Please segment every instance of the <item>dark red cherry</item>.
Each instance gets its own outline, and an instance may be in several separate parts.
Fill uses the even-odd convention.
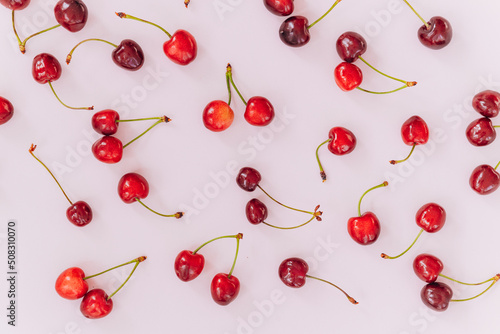
[[[355,65],[347,62],[342,62],[336,67],[334,71],[334,75],[335,81],[339,88],[344,91],[350,91],[354,89],[360,85],[363,79],[363,75],[361,70]]]
[[[62,297],[66,299],[73,300],[80,299],[87,293],[88,289],[88,283],[84,280],[85,276],[83,270],[77,267],[73,267],[65,270],[60,274],[56,280],[55,287],[56,292]]]
[[[121,178],[118,184],[118,193],[121,199],[126,203],[132,203],[136,201],[136,198],[142,199],[147,197],[149,193],[149,185],[147,181],[144,177],[137,173],[127,173]]]
[[[421,298],[424,304],[435,311],[445,311],[448,307],[450,301],[453,295],[452,289],[444,283],[438,282],[433,282],[425,285],[421,291]]]
[[[367,43],[365,39],[359,34],[355,32],[350,31],[342,34],[337,40],[336,47],[337,52],[341,59],[346,62],[351,63],[357,60],[360,56],[364,54],[367,49]]]
[[[249,201],[246,206],[246,216],[249,222],[252,224],[256,225],[261,223],[265,221],[266,220],[268,215],[267,208],[264,203],[259,200],[254,198]]]
[[[293,0],[263,0],[264,4],[267,9],[272,13],[279,16],[287,16],[292,14],[294,9],[294,4]]]
[[[475,110],[483,116],[490,118],[495,117],[499,114],[500,108],[500,93],[490,90],[485,90],[475,95],[472,102],[472,105]]]
[[[43,84],[47,83],[48,81],[52,82],[60,78],[62,70],[61,66],[59,62],[55,57],[50,54],[46,53],[42,53],[34,57],[32,67],[32,74],[36,82]]]
[[[66,213],[67,219],[75,225],[80,227],[84,226],[88,224],[92,221],[93,215],[92,211],[90,207],[85,201],[79,201],[74,203],[67,209]]]
[[[470,177],[469,182],[471,188],[479,194],[486,195],[491,193],[497,190],[500,184],[500,175],[494,168],[489,165],[480,165],[474,169]]]
[[[252,125],[259,126],[265,126],[271,123],[273,119],[275,114],[273,106],[267,98],[256,96],[251,98],[247,101],[247,105],[245,110],[244,117],[248,123]]]
[[[11,10],[21,10],[25,8],[30,4],[30,0],[0,0],[0,4],[1,4]]]
[[[193,254],[193,252],[188,250],[182,250],[177,256],[174,263],[174,269],[177,276],[181,281],[187,282],[192,280],[199,276],[202,271],[204,267],[205,261],[204,256],[198,253]]]
[[[308,265],[303,259],[294,257],[286,259],[280,264],[279,269],[279,276],[283,283],[288,286],[294,288],[300,288],[305,284],[306,280],[306,275],[309,269]]]
[[[230,303],[238,296],[240,288],[240,283],[238,279],[234,275],[228,276],[228,274],[222,273],[218,273],[213,279],[211,283],[211,292],[213,300],[218,304],[224,306]]]
[[[292,16],[285,20],[281,25],[279,31],[279,35],[282,42],[289,46],[294,47],[300,47],[308,43],[310,39],[310,33],[308,27],[308,19],[303,16]]]
[[[425,121],[421,117],[417,116],[413,116],[403,123],[401,130],[401,135],[404,143],[409,146],[418,145],[424,144],[428,142],[429,136],[429,130],[427,125]]]
[[[80,310],[83,315],[87,318],[92,319],[96,319],[104,317],[108,315],[112,311],[113,307],[113,301],[110,299],[108,299],[108,295],[101,289],[94,289],[87,292],[83,298],[80,306]]]
[[[427,22],[430,26],[429,30],[425,25],[421,26],[418,31],[418,37],[421,43],[428,48],[436,50],[441,49],[448,45],[451,41],[453,33],[452,28],[449,22],[445,18],[438,16],[434,16]]]
[[[475,120],[469,124],[466,130],[466,136],[468,140],[472,145],[477,146],[485,146],[491,144],[496,138],[496,131],[490,119],[485,117]]]
[[[356,146],[357,141],[355,135],[349,130],[345,128],[341,127],[333,127],[329,132],[329,138],[332,140],[328,144],[328,148],[330,152],[336,155],[344,155],[352,152]]]
[[[88,10],[86,6],[83,1],[79,0],[60,0],[55,6],[54,11],[57,22],[64,28],[72,32],[77,32],[81,30],[85,25],[87,21],[88,17]]]
[[[116,122],[120,119],[118,112],[110,109],[106,109],[98,112],[93,115],[92,120],[92,126],[95,131],[99,133],[107,136],[112,135],[116,133],[118,129],[119,122]]]
[[[444,266],[441,260],[434,256],[429,254],[420,254],[414,259],[413,264],[413,268],[416,275],[422,280],[428,283],[431,283],[436,281],[440,274],[443,270]]]
[[[359,217],[353,217],[348,220],[348,232],[352,239],[358,243],[362,245],[369,245],[375,242],[378,238],[380,234],[381,227],[378,218],[374,213],[370,212],[366,212]]]
[[[121,141],[117,138],[112,136],[104,136],[95,142],[92,147],[92,151],[95,158],[100,161],[106,163],[110,164],[117,163],[122,159],[123,153],[123,145]]]
[[[0,125],[5,123],[9,121],[12,117],[14,113],[14,108],[10,101],[2,97],[0,97]]]
[[[133,71],[139,70],[143,66],[144,60],[144,54],[142,49],[135,41],[128,39],[124,39],[112,53],[112,57],[114,62],[119,66],[125,69]]]
[[[188,32],[184,30],[180,29],[175,32],[170,39],[166,41],[163,45],[163,50],[167,57],[177,64],[185,66],[192,62],[196,58],[197,54],[197,44],[195,38]]]
[[[234,112],[226,102],[220,100],[216,100],[210,102],[204,109],[202,118],[204,124],[206,128],[212,131],[217,132],[223,131],[227,129],[232,123],[234,118]]]
[[[243,167],[245,168],[241,168],[237,176],[236,181],[239,186],[244,190],[251,192],[255,190],[259,184],[261,180],[261,175],[256,169],[249,167]]]
[[[434,233],[440,230],[444,226],[446,219],[446,211],[439,205],[435,203],[429,203],[424,205],[417,211],[416,216],[416,224],[427,232],[430,233]]]

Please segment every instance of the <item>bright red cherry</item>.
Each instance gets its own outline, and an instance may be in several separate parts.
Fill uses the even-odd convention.
[[[279,16],[287,16],[292,14],[294,10],[294,0],[263,0],[265,7],[272,13]]]
[[[61,77],[62,71],[61,66],[59,62],[55,57],[50,54],[46,53],[42,53],[34,57],[32,67],[32,75],[36,82],[43,84],[55,81]]]
[[[294,47],[300,47],[308,43],[310,39],[310,34],[308,26],[308,19],[303,16],[292,16],[285,20],[280,27],[279,31],[279,35],[282,42],[289,46]]]
[[[447,309],[453,295],[453,291],[449,286],[444,283],[438,282],[435,282],[426,284],[421,291],[421,298],[424,304],[435,311],[444,311]]]
[[[249,201],[246,206],[246,216],[248,220],[251,224],[258,225],[256,224],[264,223],[267,218],[268,214],[267,208],[264,203],[259,200],[255,198]]]
[[[74,203],[67,209],[66,213],[67,219],[75,225],[80,227],[84,226],[88,224],[92,221],[93,215],[92,211],[90,207],[85,201],[79,201]]]
[[[468,140],[472,145],[477,146],[485,146],[491,144],[496,138],[496,131],[490,119],[485,117],[475,120],[469,124],[466,130],[466,136]]]
[[[428,283],[435,282],[444,268],[444,266],[441,260],[434,256],[429,254],[420,254],[414,259],[413,264],[413,268],[416,275],[422,280]]]
[[[187,282],[192,280],[199,276],[202,271],[204,267],[205,261],[204,256],[198,253],[194,253],[188,250],[182,250],[177,256],[174,263],[174,269],[177,276],[181,281]]]
[[[117,122],[120,118],[118,112],[110,109],[106,109],[98,112],[93,115],[92,120],[92,126],[95,131],[99,133],[107,136],[112,135],[116,133],[118,129],[119,122]]]
[[[349,130],[343,127],[333,127],[329,132],[329,138],[330,140],[327,147],[330,152],[336,155],[344,155],[350,153],[355,149],[357,141],[355,135]]]
[[[216,100],[211,102],[204,108],[203,115],[203,122],[206,128],[212,131],[217,132],[223,131],[227,129],[232,124],[234,117],[234,112],[226,102],[220,100]]]
[[[246,109],[244,115],[245,120],[252,125],[259,126],[265,126],[271,123],[274,118],[275,114],[273,106],[268,99],[260,96],[256,96],[250,98],[247,103]]]
[[[435,203],[429,203],[424,205],[417,211],[415,219],[418,226],[424,230],[429,233],[434,233],[439,231],[444,226],[446,219],[446,211],[439,205]]]
[[[88,291],[83,298],[80,306],[80,310],[83,315],[87,318],[91,319],[95,319],[102,318],[106,316],[112,311],[113,307],[113,300],[109,299],[107,294],[101,289],[95,289]]]
[[[112,164],[117,163],[122,160],[123,152],[123,145],[121,141],[117,138],[113,136],[104,136],[93,144],[92,148],[92,152],[95,158],[100,161],[105,163]]]
[[[83,270],[77,267],[73,267],[65,270],[59,275],[56,281],[55,286],[56,292],[62,297],[66,299],[75,300],[83,297],[87,293],[88,289],[88,283],[84,280],[85,276]]]
[[[10,101],[5,98],[1,97],[0,98],[0,125],[5,123],[9,121],[12,117],[14,113],[14,108]]]
[[[344,91],[350,91],[356,88],[362,83],[363,77],[362,71],[356,65],[346,62],[342,62],[336,67],[334,71],[334,75],[335,81],[339,88]]]
[[[452,38],[453,32],[451,25],[447,20],[439,16],[435,16],[430,19],[427,24],[420,27],[418,31],[418,37],[421,43],[425,46],[431,49],[435,50],[442,49],[450,43]]]
[[[355,32],[349,31],[342,34],[337,40],[336,44],[336,48],[337,52],[341,59],[346,62],[351,63],[355,61],[362,55],[366,52],[367,48],[367,43],[365,39],[359,34]]]
[[[137,173],[126,173],[120,180],[118,186],[118,193],[120,197],[125,203],[129,204],[135,202],[138,198],[143,199],[147,197],[149,193],[149,184],[147,180],[141,175]]]
[[[489,90],[485,90],[475,95],[472,102],[472,105],[475,110],[483,116],[491,118],[495,117],[499,114],[500,108],[500,93],[495,91]]]
[[[427,143],[429,139],[429,131],[428,127],[426,123],[421,117],[417,116],[413,116],[406,120],[403,124],[401,128],[401,136],[403,141],[406,145],[413,146],[409,154],[405,159],[399,160],[391,160],[390,163],[395,164],[403,162],[410,158],[414,150],[416,145],[422,145]]]
[[[0,0],[0,4],[11,10],[21,10],[25,8],[30,4],[30,0]]]
[[[86,6],[83,1],[79,0],[60,0],[55,6],[54,11],[57,22],[64,28],[72,32],[77,32],[81,30],[85,25],[87,21],[88,17],[88,10]]]
[[[287,286],[294,288],[300,288],[305,284],[308,270],[309,270],[308,264],[301,258],[292,257],[284,260],[280,265],[278,270],[279,276],[283,283]]]
[[[222,273],[218,273],[213,279],[211,283],[211,294],[214,301],[218,304],[224,306],[229,304],[238,296],[240,288],[240,283],[237,277],[233,275],[229,276],[228,274]]]
[[[475,168],[472,173],[469,180],[470,187],[480,195],[486,195],[491,193],[497,190],[500,184],[500,174],[492,166],[484,164],[486,165],[481,165]]]
[[[259,185],[260,182],[262,178],[260,173],[255,169],[250,167],[244,167],[242,168],[241,168],[237,176],[236,181],[240,188],[249,192],[253,192]]]

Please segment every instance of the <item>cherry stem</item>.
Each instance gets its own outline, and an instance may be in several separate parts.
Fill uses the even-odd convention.
[[[497,164],[495,168],[494,167],[495,171],[500,165],[500,162],[498,163]]]
[[[311,212],[294,208],[286,205],[280,202],[275,199],[269,194],[259,185],[256,186],[263,191],[268,197],[278,204],[286,208],[296,211],[304,213],[313,215],[313,218],[315,218],[319,220],[321,220],[322,219],[318,216],[321,216],[322,212],[317,210],[319,207],[319,205],[316,207],[315,212]]]
[[[341,0],[337,0],[332,6],[329,10],[318,19],[308,26],[307,27],[308,31],[311,28],[325,17],[335,8],[337,4],[341,2]]]
[[[238,235],[230,235],[218,237],[210,240],[204,243],[193,251],[193,255],[195,254],[202,248],[208,244],[214,241],[225,238],[239,238],[239,239],[243,238],[243,234],[241,233],[236,234]]]
[[[131,272],[127,278],[112,294],[107,297],[107,300],[109,300],[125,285],[131,277],[135,271],[140,262],[145,261],[146,257],[142,257],[142,260],[140,261],[138,259],[134,266]]]
[[[146,256],[142,256],[140,257],[135,259],[119,265],[108,269],[99,273],[92,275],[84,277],[83,280],[86,280],[103,274],[118,268],[132,263],[138,263],[144,261],[146,258]]]
[[[169,38],[173,37],[172,36],[169,32],[162,27],[157,24],[154,23],[137,17],[123,13],[124,12],[115,12],[116,15],[121,18],[130,19],[146,23],[154,26],[158,28],[168,35]]]
[[[24,39],[25,40],[21,42],[19,46],[22,53],[24,54],[25,52],[25,46],[28,40],[36,36],[54,29],[60,27],[60,23],[56,25],[38,32],[31,35]]]
[[[467,283],[454,279],[442,274],[439,274],[439,276],[452,281],[463,285],[474,286],[482,285],[491,281],[496,280],[500,277],[499,274],[485,281],[478,283]]]
[[[459,302],[468,301],[476,298],[482,295],[488,291],[500,278],[500,275],[496,275],[493,279],[493,282],[483,291],[477,295],[469,298],[463,299],[453,299],[449,301],[453,302]]]
[[[350,296],[342,289],[338,286],[330,282],[323,279],[308,275],[304,275],[307,277],[313,279],[329,284],[333,286],[342,292],[348,299],[352,304],[358,304],[358,303],[355,299]]]
[[[393,93],[411,86],[405,85],[390,91],[377,92],[364,89],[358,86],[357,89],[363,91],[367,93],[380,95]]]
[[[118,45],[102,39],[92,38],[90,39],[86,39],[77,44],[70,52],[67,56],[66,59],[66,63],[69,64],[72,58],[72,55],[76,48],[82,44],[89,41],[98,41],[106,43],[116,48],[118,47]]]
[[[123,148],[125,148],[135,141],[137,140],[148,132],[157,125],[164,122],[167,123],[171,121],[171,119],[166,116],[161,116],[163,117],[159,117],[157,121],[142,133],[123,146]]]
[[[389,161],[391,165],[392,164],[393,165],[404,162],[408,160],[412,154],[416,146],[416,144],[413,144],[412,148],[410,152],[407,157],[401,160],[393,160]]]
[[[159,120],[166,116],[162,116],[164,117],[156,117],[142,118],[132,119],[120,120],[116,120],[117,123],[122,122],[132,122],[137,121],[154,120]],[[167,118],[166,122],[172,121],[168,118],[168,117]]]
[[[386,181],[385,180],[382,184],[375,186],[371,188],[366,191],[365,192],[361,197],[358,203],[358,215],[361,216],[361,203],[366,194],[367,194],[373,190],[375,190],[375,189],[388,186],[388,182]]]
[[[312,221],[315,217],[314,214],[308,221],[299,225],[291,227],[282,227],[276,226],[265,222],[261,222],[264,224],[270,227],[283,230],[289,230],[299,228],[306,225]]]
[[[234,270],[236,263],[239,251],[240,239],[242,239],[243,236],[240,232],[236,238],[236,242],[237,242],[236,246],[236,250],[235,255],[232,266],[229,273],[228,274],[228,278],[231,278],[231,276]]]
[[[228,76],[231,83],[233,87],[245,105],[247,105],[247,104],[246,100],[245,100],[240,92],[237,87],[233,80],[232,73],[232,68],[230,64],[228,64],[227,69]]]
[[[331,141],[331,139],[328,139],[319,145],[316,150],[316,157],[320,170],[320,175],[322,179],[323,182],[325,182],[327,178],[322,165],[319,158],[318,152],[321,146],[322,146],[327,143]]]
[[[188,8],[188,6],[190,2],[190,0],[184,0],[185,7]]]
[[[407,85],[408,85],[408,82],[404,80],[393,77],[384,73],[377,69],[366,61],[365,59],[360,56],[359,59],[372,69],[378,73],[384,76],[393,80],[398,81]]]
[[[51,81],[48,81],[49,86],[57,99],[62,105],[69,109],[76,110],[93,110],[94,108],[93,106],[89,107],[73,107],[69,106],[62,101],[57,94],[54,89]]]
[[[232,68],[230,64],[228,63],[226,67],[226,81],[228,93],[228,105],[232,104],[231,103],[232,96],[231,89],[231,82],[230,84],[231,78],[231,72]]]
[[[14,33],[18,41],[18,43],[20,47],[20,49],[23,54],[25,53],[25,49],[21,48],[22,41],[21,41],[16,29],[15,22],[15,10],[12,10],[12,24]]]
[[[425,25],[427,30],[431,29],[430,28],[429,24],[421,17],[423,16],[420,16],[418,12],[410,5],[408,1],[404,0],[403,0],[409,7],[420,19],[424,24]]]
[[[417,236],[409,247],[404,251],[400,254],[396,256],[390,257],[392,256],[389,256],[384,253],[381,254],[381,257],[385,259],[396,259],[400,257],[409,251],[413,246],[419,238],[423,232],[424,230],[425,229],[421,229]]]
[[[174,217],[178,219],[182,217],[185,214],[182,212],[178,212],[174,214],[162,214],[152,209],[145,204],[138,198],[136,196],[136,201],[138,202],[147,209],[152,212],[160,216],[165,217]]]
[[[54,175],[46,165],[37,157],[36,157],[34,153],[33,153],[37,146],[33,144],[31,144],[31,148],[30,146],[29,152],[49,173],[55,181],[59,187],[70,204],[71,205],[73,205],[73,203],[69,198],[64,190]]]

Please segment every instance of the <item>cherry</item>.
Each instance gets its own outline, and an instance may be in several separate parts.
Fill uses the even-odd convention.
[[[267,9],[272,13],[279,16],[287,16],[292,14],[294,9],[294,0],[263,0],[264,4]]]
[[[24,9],[30,4],[30,0],[0,0],[0,4],[1,4],[7,8],[14,11],[15,10],[20,10]]]
[[[474,169],[470,177],[469,181],[470,187],[480,195],[486,195],[491,193],[497,190],[500,184],[500,174],[496,170],[500,164],[500,163],[494,168],[486,164],[478,166]]]
[[[388,186],[388,182],[385,181],[381,184],[371,188],[366,191],[361,197],[358,204],[358,217],[353,217],[348,220],[347,228],[349,234],[353,240],[362,245],[369,245],[374,243],[378,238],[380,234],[381,229],[379,219],[374,213],[369,211],[361,214],[361,203],[365,195],[371,191],[379,188]]]
[[[329,132],[329,139],[319,145],[316,150],[316,157],[318,164],[320,168],[320,175],[323,181],[326,181],[326,174],[323,169],[322,165],[319,158],[318,152],[321,146],[328,143],[327,147],[329,151],[335,155],[339,155],[339,156],[351,153],[356,146],[357,140],[354,134],[349,130],[343,127],[332,127]]]
[[[440,275],[443,270],[444,266],[441,260],[434,256],[429,254],[420,254],[414,259],[413,264],[413,268],[416,275],[422,280],[428,283],[435,282]]]
[[[97,140],[92,146],[92,152],[95,158],[100,161],[105,163],[112,164],[117,163],[122,160],[123,152],[123,145],[121,141],[117,138],[113,136],[104,136]]]
[[[229,63],[226,68],[226,84],[228,92],[228,102],[217,100],[209,102],[203,111],[202,118],[205,127],[211,131],[218,132],[226,130],[232,123],[234,119],[234,113],[230,106],[232,96],[231,91],[230,75],[231,71],[231,66]]]
[[[85,279],[85,275],[82,269],[76,267],[72,267],[63,271],[58,277],[55,284],[55,288],[57,293],[62,297],[66,299],[75,300],[83,297],[87,293],[88,289],[88,284]]]
[[[258,186],[259,188],[259,184],[262,178],[260,172],[259,173],[256,169],[249,167],[245,167],[241,169],[240,170],[237,176],[236,181],[240,188],[244,190],[249,192],[253,192]]]
[[[121,12],[115,14],[121,18],[132,19],[152,25],[162,30],[170,38],[163,45],[163,49],[166,56],[175,63],[184,66],[189,64],[197,57],[197,44],[195,38],[187,31],[180,29],[178,30],[172,35],[163,28],[156,24]]]
[[[69,198],[56,178],[47,166],[37,157],[33,153],[37,146],[32,144],[29,150],[29,152],[49,173],[53,178],[64,195],[70,204],[70,207],[67,209],[66,214],[67,217],[70,222],[77,226],[82,227],[88,224],[92,221],[93,216],[92,211],[89,205],[85,201],[80,201],[73,203]]]
[[[421,291],[421,298],[425,305],[432,309],[436,311],[445,311],[448,307],[449,303],[452,299],[453,293],[452,289],[444,283],[438,282],[435,282],[426,284]]]
[[[113,302],[107,295],[104,290],[100,289],[91,289],[83,298],[80,306],[80,310],[83,315],[87,318],[91,319],[95,319],[102,318],[106,316],[112,311],[113,307]]]
[[[1,97],[0,98],[0,125],[5,123],[9,121],[12,117],[14,113],[14,108],[11,102],[5,98]]]
[[[182,281],[187,282],[192,280],[199,276],[202,271],[204,267],[205,261],[204,256],[193,252],[188,250],[182,250],[177,256],[175,260],[174,265],[175,272],[178,278]]]
[[[86,24],[88,17],[88,10],[86,6],[83,1],[79,0],[60,0],[55,6],[54,11],[57,22],[64,28],[71,32],[77,32],[84,28]]]
[[[101,134],[109,136],[114,134],[117,132],[119,123],[117,122],[120,118],[118,112],[110,109],[106,109],[98,112],[93,115],[92,120],[92,126],[95,131]]]
[[[500,93],[490,90],[485,90],[475,95],[473,99],[472,104],[473,108],[484,117],[488,117],[490,118],[495,117],[499,114],[500,108]]]
[[[229,275],[224,273],[220,273],[215,275],[211,283],[211,294],[214,301],[218,304],[224,306],[230,303],[238,296],[240,288],[240,283],[237,277],[233,275]]]
[[[267,218],[268,214],[267,208],[264,203],[259,200],[255,198],[249,201],[246,206],[246,216],[248,220],[251,224],[257,225],[263,223],[264,223]]]
[[[355,61],[362,55],[366,52],[367,48],[367,43],[365,39],[359,34],[355,32],[349,31],[344,33],[337,39],[336,46],[337,53],[339,54],[340,58],[346,62],[351,63]]]
[[[485,146],[491,144],[496,138],[496,131],[490,119],[485,117],[475,120],[469,124],[466,130],[466,136],[468,140],[472,145],[477,146]]]
[[[414,150],[416,145],[422,145],[427,143],[429,138],[429,131],[428,127],[426,123],[421,117],[417,116],[411,116],[408,120],[404,122],[401,128],[401,134],[403,141],[406,145],[413,146],[408,156],[401,160],[391,160],[390,163],[394,165],[408,160],[411,156]]]
[[[346,62],[342,62],[336,67],[334,71],[334,75],[335,81],[339,88],[344,91],[350,91],[358,87],[361,83],[363,79],[363,75],[360,69],[356,65]]]
[[[294,288],[298,288],[302,287],[305,283],[307,278],[318,280],[333,286],[339,290],[347,297],[350,302],[354,304],[358,304],[358,302],[351,297],[344,291],[336,285],[328,281],[312,276],[308,275],[309,267],[306,261],[300,258],[292,257],[293,258],[288,258],[281,262],[278,271],[279,276],[282,281],[286,286]]]

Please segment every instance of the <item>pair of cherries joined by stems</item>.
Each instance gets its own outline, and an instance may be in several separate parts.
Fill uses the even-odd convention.
[[[140,263],[146,260],[146,256],[142,256],[133,260],[111,268],[94,275],[86,276],[83,270],[78,267],[72,267],[65,270],[60,274],[56,280],[55,287],[56,292],[63,298],[70,300],[77,300],[83,297],[80,306],[80,311],[86,318],[93,319],[103,318],[109,314],[113,308],[113,300],[111,299],[128,281]],[[136,264],[127,278],[109,297],[104,290],[99,288],[95,288],[89,291],[89,286],[87,280],[132,263]]]
[[[243,238],[243,234],[239,233],[240,234],[217,237],[204,243],[193,251],[187,250],[181,251],[177,256],[174,262],[174,270],[177,276],[181,281],[186,282],[190,281],[198,277],[203,270],[205,263],[205,259],[203,255],[199,253],[201,248],[214,241],[227,238],[236,238],[236,250],[234,260],[231,268],[228,274],[224,273],[219,273],[214,276],[211,283],[211,294],[214,301],[218,304],[224,306],[229,304],[238,296],[240,289],[240,283],[237,277],[232,274],[234,270],[238,256],[240,240]]]
[[[318,211],[320,206],[318,205],[313,212],[297,209],[283,204],[275,199],[264,190],[259,184],[262,178],[261,174],[256,169],[249,167],[242,167],[240,170],[236,178],[236,182],[240,188],[248,192],[252,192],[258,188],[264,192],[268,197],[278,204],[288,209],[299,212],[311,215],[311,218],[306,222],[296,226],[290,227],[281,227],[267,223],[266,221],[268,214],[267,206],[259,200],[255,198],[249,201],[246,206],[246,216],[249,222],[254,225],[263,224],[274,228],[286,230],[291,229],[295,229],[306,225],[313,220],[321,221],[322,212]]]
[[[228,102],[220,100],[216,100],[209,102],[203,110],[202,119],[205,127],[210,130],[216,132],[220,132],[225,130],[230,127],[234,119],[234,112],[230,106],[232,98],[231,87],[233,87],[245,105],[246,107],[244,115],[245,120],[252,125],[257,126],[265,126],[271,123],[275,115],[274,108],[269,100],[261,96],[257,96],[251,97],[248,101],[244,99],[233,80],[232,71],[232,66],[227,63],[226,70],[226,81],[228,93]]]
[[[14,114],[14,107],[11,102],[7,99],[3,97],[0,96],[0,125],[7,123],[13,116]]]

